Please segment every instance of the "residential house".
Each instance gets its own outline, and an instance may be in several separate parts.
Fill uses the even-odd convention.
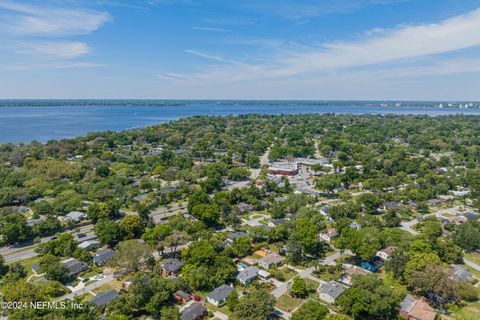
[[[274,227],[285,224],[286,223],[286,219],[271,219],[273,220],[269,221],[268,226],[273,227]]]
[[[260,266],[266,269],[269,269],[273,267],[277,267],[281,265],[285,260],[285,258],[276,253],[272,253],[260,259],[258,263],[259,265]]]
[[[406,208],[399,203],[394,201],[390,201],[383,204],[383,210],[390,210],[397,211],[406,210],[404,209]]]
[[[106,305],[117,297],[121,296],[117,293],[117,291],[113,290],[114,289],[99,293],[88,301],[93,304],[94,304],[98,307],[102,307]]]
[[[84,249],[88,251],[90,251],[96,249],[100,247],[100,243],[98,241],[92,240],[88,240],[83,242],[78,245],[78,248]]]
[[[238,282],[244,285],[247,285],[253,282],[257,277],[259,272],[259,268],[254,266],[252,266],[246,268],[239,273],[236,278]]]
[[[341,283],[334,281],[329,281],[331,282],[326,282],[321,285],[318,290],[320,299],[332,304],[335,303],[336,299],[347,289],[347,286]]]
[[[237,239],[241,237],[247,237],[248,235],[247,233],[243,232],[235,232],[226,235],[226,241],[225,241],[227,245],[231,245]]]
[[[139,202],[146,200],[148,198],[148,194],[146,192],[145,194],[141,194],[137,196],[133,197],[133,200]]]
[[[206,316],[208,311],[202,304],[195,302],[180,312],[180,319],[183,320],[201,320],[205,319]]]
[[[236,206],[238,207],[241,214],[243,214],[251,211],[255,208],[253,206],[247,203],[242,203],[244,202],[240,203]]]
[[[332,228],[328,229],[326,231],[319,234],[320,241],[323,241],[330,242],[338,236],[338,233],[336,229]]]
[[[115,255],[115,251],[114,251],[110,249],[103,249],[105,250],[101,250],[96,253],[92,260],[92,262],[98,266],[103,266]]]
[[[178,259],[174,258],[172,259],[166,259],[161,265],[162,273],[164,277],[171,276],[177,276],[180,272],[183,267],[183,263],[181,263]]]
[[[72,211],[70,212],[64,216],[59,216],[58,219],[63,222],[70,220],[74,222],[78,222],[82,220],[87,218],[86,214],[84,212],[76,211]]]
[[[470,220],[478,220],[479,216],[477,212],[473,211],[469,211],[467,212],[462,215],[467,221]]]
[[[427,201],[428,205],[431,206],[437,206],[443,202],[442,200],[438,199],[431,199]]]
[[[395,250],[396,248],[393,246],[389,246],[383,249],[382,249],[376,253],[376,256],[379,257],[384,260],[387,260]]]
[[[347,285],[352,285],[352,281],[354,276],[363,275],[367,275],[371,273],[370,271],[364,269],[357,266],[351,266],[345,270],[345,273],[340,277],[339,281]]]
[[[174,297],[176,300],[180,302],[185,303],[191,300],[191,295],[181,290],[179,290],[174,293]]]
[[[260,269],[258,273],[258,277],[263,280],[269,280],[271,277],[270,273],[264,270],[262,270]]]
[[[433,308],[429,306],[423,298],[418,299],[413,296],[409,294],[404,299],[400,304],[400,310],[399,315],[403,318],[409,320],[437,320],[437,314]]]
[[[452,278],[458,281],[463,281],[474,282],[475,280],[470,272],[464,267],[460,265],[453,265],[455,264],[451,265],[452,274]]]
[[[226,303],[226,301],[227,297],[236,289],[231,286],[225,285],[227,284],[222,284],[222,285],[218,287],[208,294],[207,299],[208,302],[218,307]]]
[[[82,272],[87,270],[88,266],[85,262],[81,261],[78,260],[74,258],[71,258],[64,261],[63,262],[63,263],[67,268],[69,272],[68,276],[71,277],[75,276]]]
[[[361,230],[362,227],[358,222],[354,221],[350,223],[349,227],[352,229],[354,229],[358,231]]]

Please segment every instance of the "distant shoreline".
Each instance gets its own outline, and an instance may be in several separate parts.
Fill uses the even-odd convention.
[[[441,109],[445,108],[472,109],[480,109],[480,102],[476,101],[405,101],[359,100],[204,100],[198,99],[186,100],[164,99],[30,99],[0,99],[0,107],[74,107],[83,106],[96,107],[113,106],[120,107],[124,106],[128,107],[137,106],[147,107],[180,106],[196,105],[203,106],[207,105],[212,107],[219,106],[248,106],[252,105],[265,106],[338,106],[361,107],[378,107],[419,108],[436,108]]]

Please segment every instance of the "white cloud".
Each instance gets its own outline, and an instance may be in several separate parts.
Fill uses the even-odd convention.
[[[36,41],[34,42],[19,42],[18,45],[20,53],[27,54],[36,57],[57,58],[66,59],[75,58],[84,55],[89,54],[92,50],[86,44],[82,42],[72,41],[46,41],[40,42]]]
[[[291,77],[303,74],[325,74],[343,72],[349,73],[349,68],[367,68],[397,63],[465,49],[480,46],[480,9],[436,23],[417,25],[403,25],[393,29],[375,29],[364,34],[361,39],[349,42],[330,42],[315,47],[305,48],[295,51],[277,53],[259,63],[254,64],[231,62],[227,59],[211,54],[203,54],[199,51],[189,50],[194,54],[222,62],[222,64],[209,66],[205,71],[187,75],[188,79],[216,81],[242,81],[280,77]],[[450,73],[455,71],[464,72],[465,65],[454,64],[449,66]],[[430,72],[434,72],[433,67]]]
[[[199,31],[215,32],[222,33],[227,33],[231,32],[230,30],[222,28],[211,27],[193,26],[190,28]]]
[[[88,34],[98,29],[112,18],[108,13],[78,8],[42,7],[9,1],[0,0],[0,10],[4,12],[0,16],[0,33],[12,36],[64,36]]]

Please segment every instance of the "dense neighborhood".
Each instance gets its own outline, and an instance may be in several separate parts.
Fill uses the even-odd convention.
[[[475,116],[387,116],[326,114],[322,115],[253,115],[187,118],[156,126],[119,132],[92,133],[79,138],[24,145],[0,144],[0,267],[2,300],[6,302],[71,301],[82,303],[82,308],[52,309],[13,308],[3,310],[2,316],[9,319],[128,319],[235,320],[290,319],[294,320],[403,319],[410,320],[479,319],[480,241],[479,203],[480,187],[480,118]]]

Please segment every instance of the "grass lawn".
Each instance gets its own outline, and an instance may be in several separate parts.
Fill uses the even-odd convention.
[[[479,301],[471,303],[468,303],[463,307],[457,311],[453,313],[456,315],[455,319],[462,320],[476,320],[480,319],[480,303]]]
[[[105,284],[91,291],[94,292],[96,294],[107,291],[113,289],[114,289],[111,285],[107,283],[108,284]]]
[[[207,303],[207,309],[213,312],[219,311],[225,314],[230,317],[232,317],[232,313],[226,305],[220,306],[222,307],[217,307],[209,303]]]
[[[480,271],[477,270],[467,265],[464,265],[465,268],[471,273],[473,277],[478,279],[479,281],[480,279]]]
[[[276,270],[271,272],[271,275],[275,278],[280,281],[287,281],[291,279],[298,274],[296,272],[285,267],[286,268],[278,269]]]
[[[38,263],[39,263],[40,258],[39,256],[35,256],[35,257],[30,258],[20,261],[21,265],[23,265],[27,273],[27,277],[33,274],[32,267],[33,264]]]
[[[91,278],[97,275],[97,272],[93,271],[88,271],[90,272],[87,272],[83,274],[81,274],[81,277],[84,278]]]
[[[466,258],[476,264],[480,265],[480,254],[474,252],[472,253],[465,254],[465,258]]]
[[[93,295],[92,294],[88,292],[89,293],[84,294],[80,296],[81,300],[81,301],[85,302],[89,300],[95,296]]]
[[[275,306],[284,311],[289,312],[293,311],[295,309],[299,306],[300,306],[303,300],[298,298],[296,298],[292,297],[287,293],[278,298]]]
[[[85,283],[85,286],[87,286],[91,284],[97,282],[95,281],[99,281],[95,279],[92,280],[90,280]]]
[[[310,291],[316,291],[318,288],[320,284],[320,283],[314,280],[307,278],[303,279],[305,280],[307,287]]]

